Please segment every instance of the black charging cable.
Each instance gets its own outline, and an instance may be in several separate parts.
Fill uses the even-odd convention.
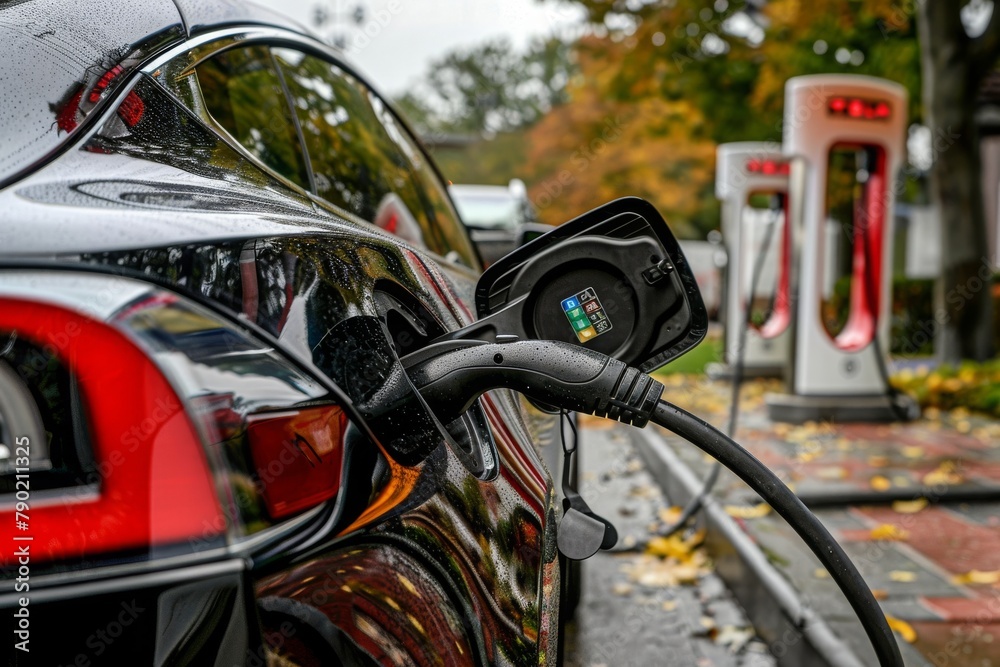
[[[462,415],[486,390],[509,388],[558,408],[602,416],[641,428],[651,421],[678,434],[718,460],[756,491],[802,538],[827,569],[845,595],[861,621],[883,667],[902,667],[903,663],[894,636],[879,605],[853,563],[825,527],[778,477],[727,435],[692,414],[660,399],[664,386],[642,372],[608,356],[575,345],[552,341],[522,341],[506,343],[487,343],[480,341],[448,341],[427,346],[401,360],[410,378],[439,419],[446,423]]]
[[[752,324],[752,306],[763,270],[765,258],[770,249],[778,223],[776,219],[768,228],[755,261],[751,279],[749,298],[741,325],[737,345],[736,355],[731,382],[730,406],[727,427],[725,432],[730,438],[735,437],[738,421],[742,384],[744,380],[745,355],[748,331]],[[668,537],[681,530],[702,507],[706,498],[713,492],[721,473],[722,466],[717,459],[712,465],[698,493],[688,502],[675,522],[664,530],[661,534]],[[774,300],[772,295],[768,313],[773,312]],[[790,224],[786,218],[785,225]]]

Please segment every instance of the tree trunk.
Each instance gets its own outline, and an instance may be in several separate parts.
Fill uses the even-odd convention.
[[[989,254],[984,206],[978,129],[975,120],[975,99],[983,75],[988,69],[975,61],[971,53],[972,41],[967,36],[959,14],[960,3],[923,0],[919,7],[918,24],[920,35],[925,120],[932,133],[933,164],[930,176],[931,197],[941,217],[941,273],[937,295],[938,351],[943,361],[954,363],[962,359],[985,360],[993,357],[991,277],[996,260]]]

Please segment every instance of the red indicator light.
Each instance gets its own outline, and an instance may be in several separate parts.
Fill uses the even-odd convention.
[[[886,101],[875,101],[858,98],[832,97],[828,102],[828,109],[831,115],[838,116],[844,116],[856,119],[870,119],[887,120],[891,115],[891,107]]]
[[[776,175],[788,175],[790,172],[790,166],[788,162],[770,159],[766,160],[751,159],[746,162],[746,171],[749,173],[758,173],[769,176]]]

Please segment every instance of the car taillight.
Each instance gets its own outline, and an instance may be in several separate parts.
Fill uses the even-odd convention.
[[[31,476],[43,474],[15,454],[13,474],[20,484],[15,492],[0,496],[0,538],[8,545],[28,545],[32,561],[89,559],[103,555],[145,552],[225,535],[226,525],[201,440],[179,397],[156,364],[130,338],[108,324],[61,306],[10,297],[0,297],[0,331],[12,332],[68,367],[82,396],[94,468],[98,473],[89,485],[67,487],[63,492],[32,493]],[[12,549],[3,549],[0,563],[7,565],[17,562]],[[14,443],[33,447],[33,442],[18,442],[19,434],[13,433]]]
[[[17,360],[38,356],[24,343],[53,354],[68,371],[41,379],[29,373],[24,382],[35,384],[36,399],[51,393],[43,406],[56,437],[50,470],[34,479],[46,482],[46,500],[30,506],[31,515],[46,511],[33,540],[45,543],[46,558],[63,560],[65,567],[95,567],[111,558],[144,559],[198,552],[233,544],[280,521],[335,499],[341,488],[345,442],[367,435],[357,428],[358,418],[346,396],[324,385],[256,333],[183,295],[139,280],[67,271],[0,271],[0,363],[4,363],[5,334],[10,333]],[[5,422],[0,413],[0,513],[8,540],[16,536],[14,479],[3,457]],[[92,451],[95,462],[72,454]],[[75,418],[82,413],[87,417],[84,429]],[[43,353],[38,368],[51,365]]]
[[[339,489],[343,456],[342,443],[348,424],[347,416],[339,406],[322,406],[287,412],[255,414],[248,418],[247,435],[256,473],[269,515],[276,519],[292,515],[336,496]]]
[[[171,379],[199,428],[217,478],[218,492],[234,538],[261,530],[279,520],[314,507],[338,495],[348,417],[339,404],[329,402],[328,392],[275,350],[241,328],[173,294],[159,290],[119,310],[112,319],[116,325],[128,329]]]

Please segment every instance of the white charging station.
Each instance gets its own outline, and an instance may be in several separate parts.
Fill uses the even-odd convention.
[[[738,142],[719,145],[717,149],[716,194],[721,203],[722,234],[728,257],[724,311],[724,364],[713,364],[706,370],[711,378],[730,378],[740,355],[741,333],[747,321],[747,310],[762,302],[765,307],[755,309],[761,315],[746,329],[741,371],[746,377],[780,376],[788,360],[790,337],[791,236],[787,220],[789,162],[774,145],[763,142]],[[752,279],[759,265],[760,272],[755,290]]]
[[[788,393],[769,396],[767,402],[772,420],[800,423],[807,420],[886,421],[897,419],[901,411],[894,406],[885,377],[889,351],[893,242],[894,181],[905,154],[908,96],[904,86],[889,81],[857,75],[817,75],[792,78],[786,84],[783,154],[794,157],[790,175],[790,219],[793,238],[793,342],[786,376]]]

